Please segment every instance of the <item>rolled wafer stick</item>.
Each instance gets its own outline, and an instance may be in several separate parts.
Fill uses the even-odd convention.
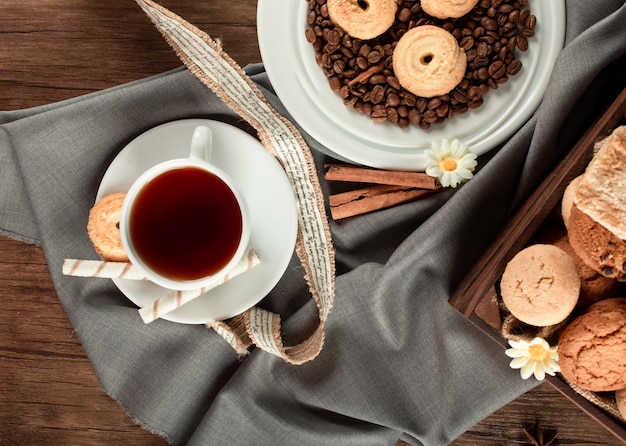
[[[145,280],[146,276],[142,273],[129,262],[118,262],[95,260],[65,259],[62,268],[63,275],[83,277],[116,278],[136,280]]]
[[[251,250],[246,253],[242,259],[226,276],[216,283],[209,286],[193,290],[175,291],[171,292],[164,296],[155,300],[152,304],[138,310],[143,321],[147,324],[176,309],[196,298],[237,276],[249,270],[261,262],[255,250]]]

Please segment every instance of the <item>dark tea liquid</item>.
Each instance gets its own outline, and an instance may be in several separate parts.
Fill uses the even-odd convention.
[[[220,178],[205,170],[193,167],[185,167],[168,171],[158,176],[145,185],[138,195],[133,206],[129,221],[129,231],[137,255],[152,269],[159,274],[174,280],[194,280],[215,274],[227,264],[236,252],[242,233],[242,215],[236,198],[231,190]]]

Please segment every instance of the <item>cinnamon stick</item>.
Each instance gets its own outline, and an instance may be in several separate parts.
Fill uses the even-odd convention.
[[[374,169],[354,166],[335,164],[328,164],[325,178],[330,181],[342,181],[368,183],[391,185],[435,190],[439,187],[439,183],[436,178],[430,176],[423,172]]]
[[[380,64],[372,66],[365,71],[364,71],[354,78],[348,82],[348,86],[350,87],[357,83],[361,83],[367,81],[370,77],[383,71],[384,67],[384,63],[380,63]]]
[[[352,191],[335,194],[330,196],[329,200],[331,215],[334,220],[337,220],[391,207],[400,204],[431,194],[443,188],[440,186],[436,189],[421,189],[410,187],[391,185],[376,185]]]

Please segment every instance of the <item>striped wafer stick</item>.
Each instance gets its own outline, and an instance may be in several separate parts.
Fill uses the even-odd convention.
[[[129,262],[117,262],[94,260],[65,259],[62,268],[63,274],[71,276],[110,278],[116,278],[138,280],[144,280],[147,278],[142,273]]]
[[[219,281],[209,286],[194,290],[174,291],[154,301],[153,304],[139,309],[139,313],[143,321],[147,324],[176,309],[207,292],[212,289],[249,270],[261,262],[255,250],[250,250],[244,256],[240,262],[225,276]]]

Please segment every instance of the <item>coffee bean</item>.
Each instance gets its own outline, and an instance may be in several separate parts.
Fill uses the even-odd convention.
[[[484,67],[488,65],[489,63],[489,58],[485,56],[483,57],[479,57],[481,56],[477,57],[476,57],[473,62],[475,67]]]
[[[474,44],[474,40],[473,36],[464,36],[460,43],[460,47],[467,51],[472,48]]]
[[[470,100],[473,101],[477,100],[477,99],[482,97],[482,93],[480,87],[475,85],[471,87],[470,87],[468,91],[468,95]]]
[[[387,121],[387,110],[385,106],[383,105],[374,105],[373,107],[370,115],[374,122],[383,122]]]
[[[333,71],[338,74],[340,74],[344,72],[345,67],[345,63],[343,60],[339,59],[340,60],[336,60],[333,64]]]
[[[387,81],[390,87],[394,89],[399,90],[401,87],[401,85],[398,80],[395,76],[388,76],[387,79]]]
[[[448,116],[449,105],[444,102],[435,108],[435,111],[438,117],[444,117],[444,118]]]
[[[453,91],[452,95],[455,100],[460,103],[465,104],[468,100],[466,92],[463,91],[458,89],[453,90]]]
[[[403,8],[399,11],[398,16],[398,21],[405,23],[409,21],[411,16],[411,12],[409,8]]]
[[[379,85],[375,85],[371,91],[370,98],[370,99],[373,104],[377,104],[383,101],[383,100],[385,96],[385,89],[383,86]]]
[[[483,98],[481,97],[474,100],[468,102],[468,107],[473,109],[477,108],[481,106],[483,102]]]
[[[388,95],[386,100],[386,104],[391,107],[396,107],[400,105],[401,101],[399,96],[395,93],[392,93]]]
[[[427,109],[436,109],[442,102],[440,98],[439,97],[435,97],[427,102],[427,106],[426,104]]]
[[[522,36],[526,38],[530,38],[534,37],[535,33],[536,32],[532,29],[526,28],[522,31]]]
[[[386,109],[386,115],[387,121],[396,124],[399,122],[399,117],[396,109],[391,107],[390,107]]]
[[[305,37],[307,41],[307,42],[312,44],[316,39],[317,37],[313,29],[311,28],[307,28],[305,32]]]
[[[509,54],[509,50],[507,46],[502,46],[498,54],[498,59],[505,63],[506,63],[507,55]]]
[[[422,114],[422,120],[428,123],[435,123],[437,120],[437,115],[435,111],[430,109],[428,110]]]
[[[482,67],[478,70],[477,71],[479,80],[484,81],[488,79],[489,77],[489,73],[487,68],[486,67]]]
[[[367,54],[367,59],[368,63],[372,65],[376,64],[381,60],[382,56],[382,55],[379,51],[375,51],[373,50]]]
[[[379,74],[381,75],[374,75],[369,78],[369,83],[373,85],[385,84],[387,79],[385,75]]]
[[[420,97],[415,100],[414,104],[417,109],[420,113],[422,113],[426,110],[427,104],[427,100],[424,98]]]
[[[489,51],[489,46],[486,42],[482,41],[481,41],[477,43],[475,51],[476,56],[481,57],[486,57]]]
[[[522,67],[522,63],[520,60],[516,59],[517,60],[514,60],[508,65],[507,70],[507,74],[513,76],[518,73],[521,69]]]
[[[521,10],[518,18],[518,22],[520,26],[525,27],[526,25],[526,23],[530,15],[530,10],[526,9],[522,10]]]
[[[326,38],[329,44],[330,44],[334,46],[339,45],[342,36],[341,35],[339,31],[335,30],[330,30],[327,35]]]
[[[520,50],[524,52],[528,50],[528,41],[527,37],[521,35],[517,37],[517,46]]]
[[[366,70],[369,66],[368,62],[366,58],[362,56],[360,56],[356,58],[356,65],[362,70]]]

